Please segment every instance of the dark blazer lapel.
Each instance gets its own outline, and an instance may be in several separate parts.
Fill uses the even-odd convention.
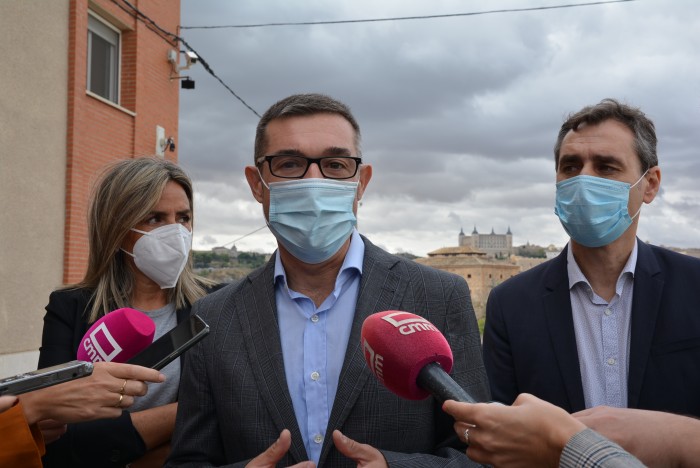
[[[544,280],[545,288],[543,299],[544,312],[554,353],[566,390],[572,412],[585,409],[585,403],[576,343],[568,280],[567,261],[567,246],[553,262],[547,272]]]
[[[371,374],[367,367],[360,344],[362,323],[370,315],[380,311],[396,309],[401,303],[407,284],[407,280],[391,268],[397,263],[395,259],[372,244],[364,236],[365,252],[363,264],[363,270],[351,333],[349,339],[335,399],[329,420],[328,428],[318,466],[322,466],[332,444],[332,429],[341,428]]]
[[[628,383],[628,407],[637,408],[644,374],[649,356],[657,319],[659,311],[664,284],[664,276],[651,248],[645,243],[637,239],[638,251],[634,277],[634,288],[632,304],[631,329]]]
[[[263,269],[250,275],[245,281],[249,283],[239,289],[239,295],[235,299],[236,315],[238,316],[256,385],[261,397],[267,406],[279,433],[285,428],[291,430],[292,442],[289,452],[297,463],[308,459],[294,410],[286,379],[281,346],[273,280],[275,260],[274,255]],[[246,304],[252,306],[247,309]]]

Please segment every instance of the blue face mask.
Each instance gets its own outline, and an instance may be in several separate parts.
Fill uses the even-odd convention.
[[[282,245],[295,257],[305,263],[314,264],[321,263],[335,254],[347,240],[356,224],[356,219],[353,209],[358,182],[311,178],[269,183],[264,185],[270,190],[270,199],[268,227]]]
[[[646,172],[633,184],[592,176],[582,175],[561,181],[556,184],[556,192],[555,213],[559,218],[562,225],[571,238],[579,244],[589,247],[599,247],[607,245],[615,241],[627,230],[641,210],[641,206],[635,215],[630,216],[628,212],[628,203],[630,189],[638,184],[646,174]]]

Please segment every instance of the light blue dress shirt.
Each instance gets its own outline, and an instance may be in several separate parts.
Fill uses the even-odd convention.
[[[334,290],[317,309],[311,298],[288,288],[286,275],[280,258],[277,254],[274,273],[276,301],[286,379],[292,400],[295,413],[307,452],[311,460],[318,464],[331,410],[333,404],[353,322],[364,257],[364,244],[357,230],[353,230],[350,246],[336,280]]]
[[[604,405],[623,408],[627,406],[627,383],[628,377],[634,271],[637,259],[637,242],[617,281],[615,294],[609,303],[595,293],[575,260],[570,245],[567,254],[570,296],[585,404],[586,408]]]

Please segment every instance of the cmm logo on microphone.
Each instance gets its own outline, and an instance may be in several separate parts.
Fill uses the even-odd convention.
[[[374,351],[367,341],[363,339],[363,350],[366,362],[369,366],[371,371],[382,384],[386,384],[384,382],[383,368],[384,370],[384,357]]]
[[[403,335],[409,335],[416,332],[427,331],[431,331],[440,332],[435,326],[426,319],[407,312],[398,311],[383,316],[381,318],[395,327]],[[401,320],[399,316],[407,316],[408,318]]]
[[[107,361],[112,361],[123,350],[121,348],[106,326],[105,321],[99,325],[89,334],[89,338],[83,341],[83,346],[89,357],[92,362]]]

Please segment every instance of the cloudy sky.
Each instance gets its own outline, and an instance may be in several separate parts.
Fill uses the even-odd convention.
[[[360,231],[386,250],[421,255],[440,247],[456,245],[459,230],[504,233],[510,226],[515,244],[565,245],[567,238],[553,211],[555,176],[552,149],[558,128],[566,114],[610,96],[642,108],[656,123],[663,192],[642,210],[639,236],[655,244],[700,248],[700,162],[698,141],[700,118],[700,2],[693,0],[640,0],[612,4],[419,20],[320,25],[181,30],[181,36],[204,58],[218,76],[260,114],[281,97],[300,92],[322,92],[348,103],[363,129],[363,159],[374,166],[374,174],[358,213]],[[181,90],[179,160],[194,180],[196,191],[195,249],[226,245],[265,225],[260,205],[252,197],[242,171],[252,160],[254,130],[258,118],[197,64],[187,72],[196,82],[196,90]],[[182,0],[181,26],[205,26],[328,21],[451,14],[581,3],[590,0],[485,0],[481,1],[353,0]],[[276,243],[266,227],[234,243],[238,249],[272,253]]]

